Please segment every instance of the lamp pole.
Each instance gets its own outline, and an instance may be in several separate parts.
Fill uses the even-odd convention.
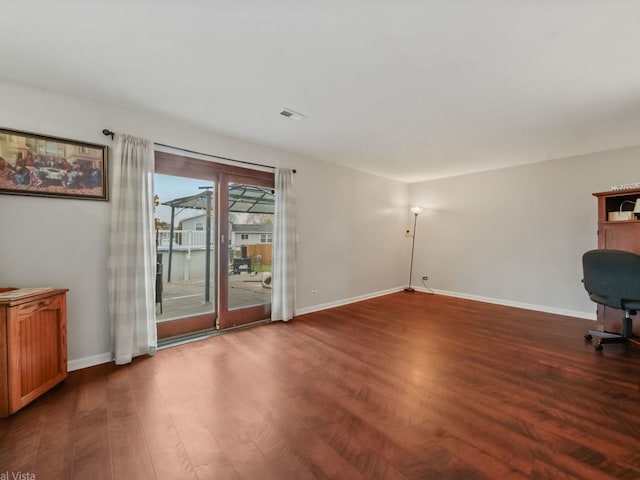
[[[422,207],[413,206],[415,207],[411,207],[411,211],[414,215],[414,220],[412,240],[411,258],[410,267],[408,287],[403,290],[409,292],[413,292],[416,290],[411,287],[412,277],[413,262],[414,258],[415,242],[416,231],[417,219],[418,215],[423,211]]]

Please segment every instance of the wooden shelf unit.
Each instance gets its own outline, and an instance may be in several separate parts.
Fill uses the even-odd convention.
[[[67,289],[55,289],[15,299],[0,299],[0,417],[6,417],[23,407],[65,379],[67,375],[66,295]],[[0,288],[0,293],[15,290],[11,288]]]
[[[636,199],[640,198],[640,188],[638,189],[614,190],[592,194],[598,199],[598,249],[612,249],[629,251],[640,255],[640,220],[636,219],[620,221],[609,221],[608,216],[609,212],[633,210]],[[606,307],[598,306],[598,322],[605,326],[605,330],[616,331],[621,331],[624,311]],[[634,322],[633,333],[640,336],[640,322]]]

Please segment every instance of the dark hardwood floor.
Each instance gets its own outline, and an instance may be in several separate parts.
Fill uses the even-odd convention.
[[[303,316],[287,324],[275,323],[160,351],[154,358],[138,358],[129,366],[104,365],[71,373],[63,384],[8,419],[0,419],[0,473],[29,472],[38,480],[163,479],[425,479],[640,479],[640,352],[613,345],[598,354],[581,337],[594,322],[434,295],[404,292]]]

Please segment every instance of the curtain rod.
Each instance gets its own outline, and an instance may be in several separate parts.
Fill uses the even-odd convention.
[[[213,158],[223,160],[255,166],[266,168],[275,169],[276,167],[269,165],[245,161],[204,153],[160,143],[154,142],[154,145],[173,149],[188,153],[194,154],[201,155]],[[103,129],[102,132],[105,136],[111,136],[113,141],[115,133],[107,129]],[[298,173],[294,168],[293,173]]]

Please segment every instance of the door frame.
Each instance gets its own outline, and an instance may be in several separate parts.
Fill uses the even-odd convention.
[[[214,263],[213,270],[216,281],[214,304],[214,312],[157,323],[157,334],[160,339],[219,328],[228,328],[270,318],[271,303],[229,310],[228,305],[228,240],[230,234],[228,224],[228,185],[229,181],[273,188],[275,184],[275,177],[273,172],[245,168],[162,151],[155,151],[155,173],[160,174],[201,179],[212,183],[218,188],[214,188],[216,199],[214,209],[216,216],[213,233],[218,249],[218,256],[214,255]]]

